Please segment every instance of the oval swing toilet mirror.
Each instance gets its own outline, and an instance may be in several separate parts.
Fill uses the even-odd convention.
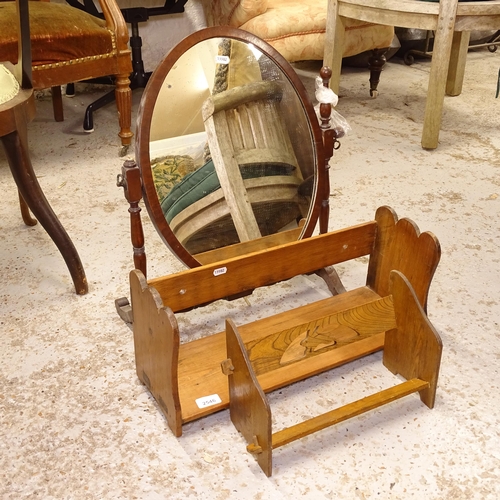
[[[151,76],[142,98],[138,119],[136,143],[136,156],[141,173],[144,199],[151,220],[167,245],[187,266],[192,267],[310,236],[317,222],[321,201],[319,194],[324,170],[322,136],[313,107],[301,82],[287,62],[271,47],[251,34],[231,28],[217,27],[199,31],[186,38],[169,53]]]

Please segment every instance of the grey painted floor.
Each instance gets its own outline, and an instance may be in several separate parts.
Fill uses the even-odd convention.
[[[500,374],[500,233],[500,99],[494,99],[500,54],[484,50],[470,53],[462,96],[446,99],[440,146],[435,152],[424,151],[419,146],[429,62],[421,61],[408,68],[395,59],[386,66],[376,101],[368,97],[366,72],[350,69],[343,74],[339,110],[353,127],[331,163],[331,230],[371,220],[378,206],[387,205],[438,236],[444,253],[430,292],[428,315],[442,336],[444,351],[435,409],[428,410],[415,395],[277,450],[274,455],[274,475],[267,479],[245,450],[245,443],[231,423],[226,411],[184,426],[182,438],[174,438],[151,397],[135,376],[132,331],[115,313],[114,299],[128,295],[128,274],[132,266],[127,205],[115,179],[122,166],[113,105],[95,114],[95,132],[88,136],[81,131],[82,112],[97,93],[82,89],[73,100],[65,100],[66,122],[52,121],[50,100],[43,96],[38,103],[38,115],[29,130],[33,164],[47,196],[78,249],[91,287],[88,296],[75,296],[64,261],[42,228],[23,226],[17,205],[17,193],[2,152],[0,158],[0,187],[3,198],[0,251],[2,265],[0,295],[0,497],[4,499],[34,498],[53,499],[187,499],[297,499],[496,499],[500,497]],[[275,430],[382,388],[391,380],[378,354],[271,395]],[[314,283],[304,280],[288,287],[265,291],[237,304],[212,307],[210,317],[218,329],[223,317],[243,311],[259,315],[268,307],[307,298]],[[150,278],[184,268],[161,243],[144,211]],[[365,263],[361,260],[337,268],[348,289],[365,283]],[[185,324],[204,324],[208,319],[195,311]],[[301,66],[300,73],[310,86],[312,74]],[[134,112],[141,96],[136,92]]]

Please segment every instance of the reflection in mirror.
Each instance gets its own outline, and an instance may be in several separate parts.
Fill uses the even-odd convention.
[[[310,212],[315,190],[317,160],[311,126],[298,94],[278,65],[254,46],[240,40],[225,38],[212,38],[196,44],[183,53],[164,80],[153,110],[150,132],[150,152],[152,175],[162,212],[172,232],[187,251],[203,262],[205,253],[221,247],[250,241],[289,231],[298,239],[304,222]]]

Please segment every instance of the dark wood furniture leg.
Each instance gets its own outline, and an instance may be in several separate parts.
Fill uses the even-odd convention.
[[[325,156],[324,174],[322,182],[323,188],[321,210],[319,218],[319,227],[322,234],[328,232],[329,208],[330,187],[329,176],[329,161],[333,155],[335,139],[335,132],[331,127],[331,115],[332,107],[330,103],[320,103],[320,127],[322,131]],[[324,87],[328,89],[332,71],[327,67],[323,67],[320,72]]]
[[[83,266],[76,249],[68,235],[50,206],[38,182],[30,160],[27,144],[27,126],[19,120],[18,130],[6,135],[1,138],[12,174],[22,198],[57,246],[68,266],[77,294],[82,295],[88,293],[88,285]]]
[[[55,121],[60,122],[64,121],[64,115],[62,97],[61,86],[51,86],[52,97],[53,111]]]
[[[388,49],[387,47],[383,49],[373,49],[371,54],[368,59],[368,63],[370,71],[370,96],[374,98],[378,96],[378,90],[377,90],[380,79],[380,75],[386,62],[386,59],[385,55]]]

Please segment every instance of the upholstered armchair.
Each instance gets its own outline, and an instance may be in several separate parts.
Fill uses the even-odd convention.
[[[201,0],[208,26],[227,25],[248,31],[266,41],[290,62],[306,60],[323,60],[327,17],[327,0]],[[351,56],[375,49],[385,49],[390,46],[394,36],[394,27],[386,26],[348,19],[346,22],[345,37],[343,45],[343,57]]]
[[[80,9],[68,5],[43,1],[30,1],[30,20],[31,32],[33,88],[38,89],[52,88],[55,118],[59,121],[63,119],[60,86],[64,84],[114,74],[121,143],[124,147],[131,143],[131,94],[129,76],[132,69],[130,50],[128,46],[129,36],[127,26],[115,0],[99,0],[104,19],[97,18]],[[17,62],[17,28],[15,2],[11,0],[0,0],[0,61]]]

